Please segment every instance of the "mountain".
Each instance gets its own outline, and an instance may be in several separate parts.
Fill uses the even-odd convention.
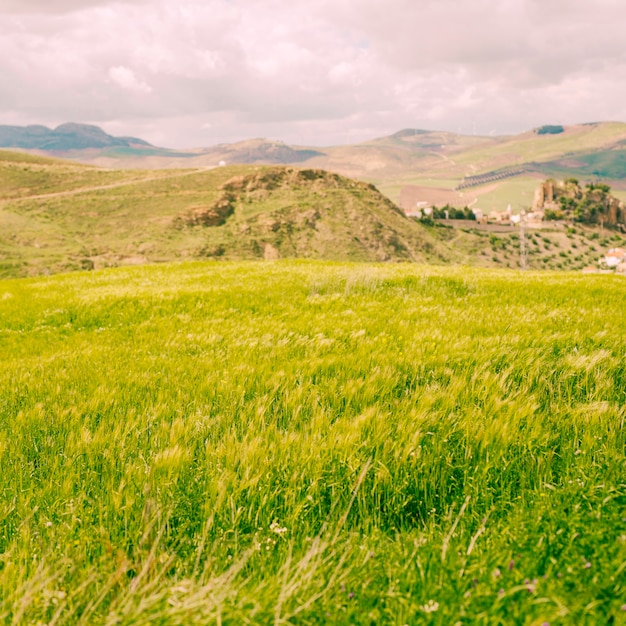
[[[25,127],[0,125],[0,148],[13,148],[37,151],[54,155],[70,157],[80,161],[88,161],[94,158],[106,156],[116,159],[125,159],[131,157],[145,158],[150,156],[171,157],[190,157],[192,153],[180,152],[154,146],[144,140],[134,137],[116,137],[108,134],[97,126],[73,123],[65,123],[53,129],[39,125],[34,125]]]
[[[104,132],[101,128],[91,125],[71,123],[65,123],[53,129],[38,125],[22,127],[16,126],[0,126],[0,147],[31,149],[54,152],[100,148],[117,147],[153,147],[147,142],[138,138],[128,137],[114,137]]]

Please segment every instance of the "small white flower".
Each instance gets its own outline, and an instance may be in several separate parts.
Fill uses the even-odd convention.
[[[269,529],[276,534],[280,536],[281,536],[287,532],[287,528],[285,527],[281,527],[275,519],[271,524]]]
[[[420,608],[423,612],[428,613],[432,613],[438,610],[439,606],[439,603],[433,600],[429,600],[429,602],[424,605],[423,604]]]

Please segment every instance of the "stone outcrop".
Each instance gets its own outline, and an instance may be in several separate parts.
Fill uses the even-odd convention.
[[[532,210],[538,213],[543,213],[546,219],[570,219],[581,223],[600,224],[616,227],[623,230],[626,223],[626,208],[623,202],[611,194],[609,185],[598,183],[590,183],[582,187],[576,179],[570,179],[563,181],[556,181],[549,179],[538,186],[535,191]]]

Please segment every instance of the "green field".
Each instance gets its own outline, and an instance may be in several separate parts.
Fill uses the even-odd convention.
[[[621,277],[443,268],[404,264],[346,264],[298,261],[227,263],[215,261],[105,270],[0,282],[0,624],[477,624],[574,625],[623,624],[626,613],[626,476],[624,426],[626,395],[626,283]]]

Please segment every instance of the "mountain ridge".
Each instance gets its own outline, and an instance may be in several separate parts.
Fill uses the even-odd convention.
[[[18,126],[0,125],[0,146],[6,148],[35,149],[50,152],[119,146],[130,147],[134,146],[147,147],[154,147],[147,141],[133,137],[115,137],[108,134],[98,126],[69,122],[60,125],[52,129],[42,125]]]

